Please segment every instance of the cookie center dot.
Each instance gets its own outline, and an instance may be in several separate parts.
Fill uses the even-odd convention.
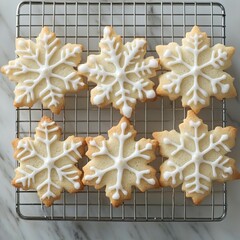
[[[50,169],[54,167],[54,160],[53,162],[52,158],[45,158],[45,163]]]
[[[197,66],[193,66],[192,69],[192,74],[198,76],[201,74],[201,69]]]
[[[41,72],[42,78],[46,78],[51,76],[51,69],[48,67],[43,66],[42,68],[41,66]]]
[[[116,74],[117,78],[122,78],[124,75],[125,74],[123,70],[121,69],[117,71]]]
[[[125,168],[123,167],[127,164],[121,159],[119,159],[118,164],[119,169],[120,168]]]
[[[192,158],[193,158],[195,162],[201,162],[202,158],[201,154],[200,154],[197,153],[193,154]]]

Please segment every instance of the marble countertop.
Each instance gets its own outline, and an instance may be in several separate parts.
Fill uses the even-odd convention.
[[[12,104],[14,96],[13,94],[14,84],[9,81],[0,74],[0,131],[1,135],[0,140],[0,177],[1,181],[0,194],[0,240],[4,239],[13,240],[31,239],[34,240],[47,238],[52,240],[57,239],[121,239],[192,239],[196,240],[205,239],[230,240],[235,239],[239,239],[240,234],[239,221],[240,210],[239,206],[240,200],[240,186],[239,182],[233,182],[228,184],[228,212],[227,216],[222,222],[212,223],[132,223],[76,222],[52,222],[28,221],[20,219],[15,212],[15,190],[10,183],[13,176],[13,169],[15,165],[11,143],[12,140],[15,136],[15,110]],[[17,5],[21,0],[0,0],[0,27],[1,31],[0,46],[0,65],[6,64],[8,60],[14,58],[15,32],[15,13]],[[236,77],[235,84],[238,91],[240,90],[240,84],[237,77],[240,76],[240,69],[239,65],[240,59],[240,48],[239,33],[240,19],[239,17],[240,1],[232,0],[222,0],[221,3],[225,6],[227,14],[227,43],[236,47],[237,50],[234,57],[233,64],[230,70],[231,74]],[[232,125],[236,127],[240,127],[240,104],[239,97],[227,101],[228,110],[228,125]],[[240,146],[240,133],[239,131],[237,145],[231,154],[237,161],[240,168],[239,150]]]

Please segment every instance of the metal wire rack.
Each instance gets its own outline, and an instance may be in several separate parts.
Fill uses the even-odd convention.
[[[193,25],[197,25],[210,36],[212,43],[225,43],[225,9],[220,3],[202,3],[138,2],[113,3],[101,2],[37,2],[25,1],[19,4],[17,11],[16,33],[17,37],[34,39],[38,34],[43,26],[49,26],[63,42],[80,43],[84,45],[83,62],[88,54],[99,52],[98,43],[101,37],[104,26],[112,25],[118,34],[121,34],[125,42],[137,37],[145,37],[148,42],[148,54],[155,55],[155,46],[159,44],[166,44],[172,41],[180,42],[185,33],[191,29]],[[35,191],[16,190],[16,209],[19,216],[25,219],[39,220],[130,221],[147,221],[151,222],[166,221],[219,221],[223,219],[227,212],[226,189],[226,184],[217,184],[213,186],[211,195],[199,206],[194,206],[190,200],[186,199],[180,188],[174,189],[166,188],[151,190],[145,193],[133,189],[132,200],[126,201],[120,208],[113,208],[105,196],[104,190],[98,191],[90,187],[85,187],[84,191],[74,194],[62,193],[61,200],[57,201],[52,207],[48,208],[41,205]],[[63,139],[70,135],[93,136],[101,134],[106,136],[106,131],[119,121],[120,117],[119,113],[111,107],[100,109],[90,104],[89,100],[91,85],[87,91],[82,91],[77,95],[67,95],[65,108],[60,115],[53,115],[48,109],[44,109],[41,105],[36,105],[32,108],[22,108],[16,110],[16,136],[20,138],[33,135],[37,124],[43,114],[52,117],[63,129]],[[158,98],[156,102],[146,103],[138,103],[132,121],[138,132],[138,138],[145,137],[150,137],[153,131],[176,129],[186,115],[186,109],[182,108],[180,100],[172,102],[165,98]],[[210,129],[218,125],[226,126],[226,106],[225,101],[218,101],[212,98],[210,106],[202,110],[200,115],[208,125]],[[162,159],[158,156],[155,165],[158,169]],[[80,163],[80,168],[87,162],[87,158]],[[153,81],[158,82],[157,78]]]

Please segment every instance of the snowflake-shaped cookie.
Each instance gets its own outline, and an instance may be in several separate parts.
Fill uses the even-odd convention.
[[[47,27],[44,27],[36,40],[36,43],[30,40],[26,40],[22,38],[18,38],[16,41],[16,54],[19,56],[16,60],[10,61],[8,65],[2,67],[1,71],[8,76],[8,78],[18,83],[15,89],[15,98],[14,105],[17,107],[25,106],[30,107],[40,99],[44,107],[51,109],[51,111],[57,114],[60,112],[64,105],[64,94],[76,92],[86,87],[82,79],[74,68],[80,63],[81,58],[82,46],[78,44],[67,44],[61,48],[61,43],[54,33],[50,31]]]
[[[123,117],[117,126],[114,127],[108,131],[109,139],[105,140],[104,136],[100,136],[93,138],[87,138],[88,150],[86,155],[91,159],[83,169],[84,173],[83,183],[86,185],[95,186],[96,190],[106,186],[106,194],[110,199],[111,203],[116,207],[120,205],[126,199],[131,199],[131,190],[132,186],[136,186],[142,191],[159,186],[155,176],[156,172],[154,168],[147,164],[151,162],[155,159],[155,154],[156,140],[142,139],[136,142],[134,139],[136,135],[136,132],[127,119],[128,118]]]
[[[159,67],[158,60],[151,57],[144,59],[144,56],[146,52],[146,40],[144,39],[137,38],[123,45],[121,37],[115,33],[111,27],[104,27],[104,35],[100,42],[101,53],[98,55],[89,55],[86,64],[79,65],[78,70],[80,74],[88,77],[88,81],[95,82],[97,86],[91,90],[91,100],[92,104],[102,107],[112,103],[115,108],[120,110],[123,115],[130,118],[133,110],[135,107],[137,99],[144,101],[147,99],[154,99],[156,95],[153,89],[154,83],[148,79],[155,76],[157,68]]]
[[[199,28],[196,25],[186,36],[182,41],[182,46],[180,46],[176,43],[171,43],[167,45],[160,45],[156,47],[156,49],[160,57],[161,66],[171,71],[161,75],[159,79],[160,83],[157,89],[157,94],[164,96],[169,96],[170,100],[174,100],[181,96],[182,98],[182,103],[184,107],[189,106],[197,113],[204,107],[209,105],[210,96],[214,96],[219,100],[236,96],[236,91],[233,85],[233,78],[223,70],[227,69],[231,64],[231,59],[234,52],[234,47],[226,47],[220,43],[210,48],[210,40],[204,32],[201,32]]]
[[[61,130],[56,123],[47,117],[43,117],[38,125],[34,139],[28,137],[21,139],[16,139],[13,141],[14,153],[15,158],[19,161],[20,165],[16,170],[16,175],[12,182],[13,185],[19,188],[23,188],[24,190],[35,189],[38,193],[41,200],[46,206],[50,206],[55,200],[60,198],[61,192],[63,188],[69,192],[78,192],[83,186],[81,180],[82,172],[75,166],[84,153],[84,149],[85,143],[83,138],[71,136],[64,141],[59,141],[61,134]]]
[[[235,145],[236,129],[232,127],[217,127],[208,133],[208,127],[190,110],[188,113],[187,117],[179,127],[180,133],[173,130],[169,132],[167,131],[153,133],[154,138],[159,142],[160,148],[160,152],[163,156],[168,158],[160,167],[161,174],[160,183],[163,186],[172,186],[173,188],[183,183],[182,189],[186,192],[186,196],[192,198],[194,203],[198,204],[211,192],[212,180],[216,180],[222,182],[239,178],[240,176],[236,169],[235,161],[225,155]]]

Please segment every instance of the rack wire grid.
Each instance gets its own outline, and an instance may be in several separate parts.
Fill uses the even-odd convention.
[[[124,42],[130,41],[137,37],[145,37],[148,43],[147,55],[152,55],[156,57],[155,46],[161,44],[167,44],[172,41],[180,43],[186,32],[196,24],[211,37],[211,43],[225,43],[225,9],[220,3],[201,3],[193,2],[189,3],[151,2],[118,2],[112,3],[102,2],[38,2],[24,1],[18,6],[17,13],[16,36],[20,37],[34,39],[41,30],[42,26],[49,26],[64,43],[82,43],[84,47],[82,62],[86,61],[87,55],[99,53],[98,45],[104,26],[111,25],[115,28],[116,32],[122,36]],[[211,195],[204,200],[200,206],[193,206],[191,199],[186,198],[180,187],[175,189],[167,188],[159,188],[142,193],[133,188],[132,199],[127,201],[119,208],[113,208],[106,197],[104,190],[96,190],[91,187],[85,187],[83,191],[75,194],[62,193],[61,199],[49,208],[44,207],[40,202],[35,191],[16,190],[16,210],[21,218],[35,220],[63,220],[118,221],[147,221],[151,222],[168,221],[219,221],[223,219],[227,212],[226,189],[226,184],[214,184]],[[110,107],[101,109],[90,104],[89,100],[91,85],[87,91],[82,91],[78,94],[67,95],[65,107],[60,115],[53,115],[48,109],[44,109],[40,104],[30,108],[16,109],[16,136],[20,138],[33,135],[39,119],[44,115],[51,116],[63,129],[62,139],[64,139],[70,135],[85,136],[107,135],[107,130],[117,123],[121,117],[117,110]],[[172,102],[167,98],[159,98],[155,102],[147,103],[138,103],[135,113],[131,120],[138,132],[138,138],[151,137],[152,132],[166,130],[177,129],[184,118],[187,110],[182,107],[179,99]],[[218,101],[212,98],[210,106],[202,110],[200,115],[212,130],[217,125],[226,126],[226,100]],[[154,166],[158,169],[163,159],[158,156]],[[86,158],[78,164],[80,168],[89,160]],[[157,76],[153,81],[158,82]]]

